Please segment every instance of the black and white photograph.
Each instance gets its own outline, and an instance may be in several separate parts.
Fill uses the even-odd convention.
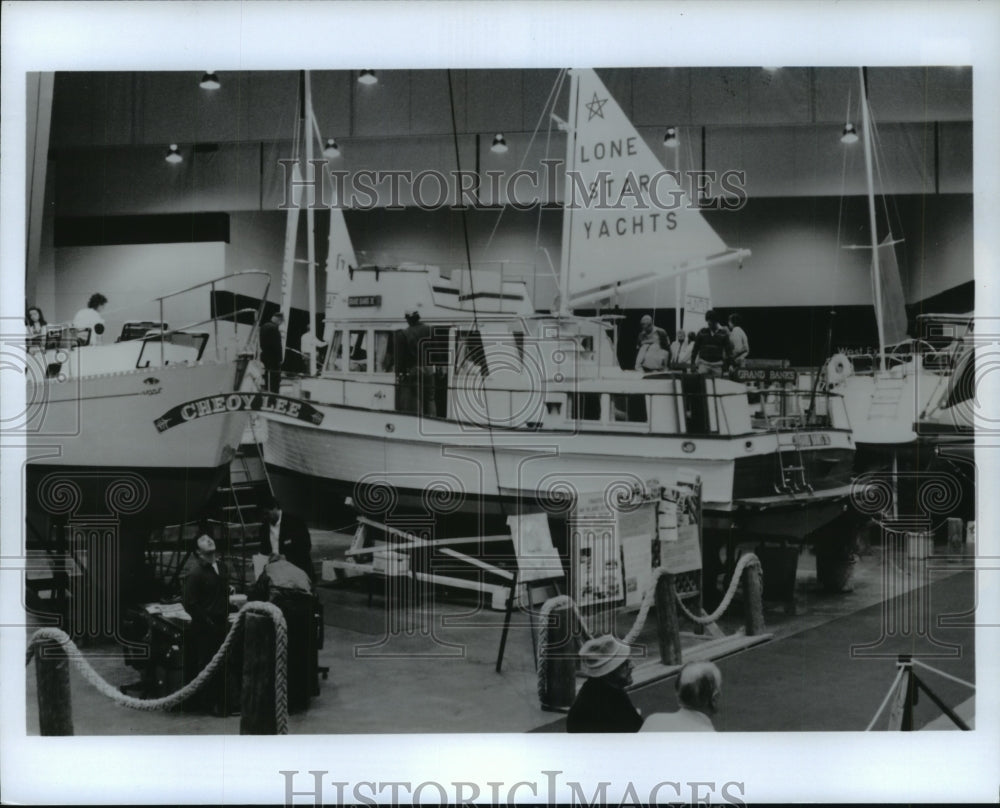
[[[340,804],[626,804],[995,799],[997,784],[995,469],[996,262],[998,3],[954,3],[950,13],[910,3],[624,4],[617,12],[585,3],[204,3],[107,3],[5,5],[2,305],[3,774],[10,801]]]

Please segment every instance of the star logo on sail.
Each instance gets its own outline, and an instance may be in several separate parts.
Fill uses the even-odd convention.
[[[598,95],[595,91],[592,100],[585,104],[589,112],[588,122],[595,117],[604,118],[603,111],[604,105],[608,102],[609,98],[599,99]]]

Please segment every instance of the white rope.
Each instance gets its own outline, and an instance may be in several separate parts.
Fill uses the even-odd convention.
[[[710,615],[698,616],[689,611],[678,593],[677,600],[680,607],[687,617],[698,624],[705,625],[716,622],[728,608],[734,596],[744,568],[752,565],[761,571],[761,563],[754,553],[745,553],[739,560],[735,569],[726,595],[715,611]]]
[[[968,687],[975,690],[977,685],[961,679],[924,663],[919,660],[914,658],[911,661],[913,665],[918,666],[927,670],[935,673],[945,678]]]
[[[865,732],[871,731],[889,700],[895,692],[902,676],[904,676],[905,668],[901,666],[897,669],[897,674],[887,693],[868,726],[866,727]]]
[[[222,663],[229,647],[242,627],[245,614],[253,612],[270,616],[275,625],[275,705],[277,734],[287,734],[287,625],[280,609],[270,603],[248,602],[242,608],[219,649],[203,670],[190,682],[175,693],[156,699],[142,699],[126,695],[102,678],[94,669],[66,633],[56,628],[43,628],[36,631],[30,639],[26,657],[26,664],[30,662],[39,644],[48,641],[57,643],[84,679],[102,694],[121,706],[141,711],[165,711],[177,706],[198,692]]]
[[[632,644],[638,636],[644,625],[653,602],[657,583],[662,576],[668,572],[662,566],[654,569],[652,579],[643,597],[639,611],[632,629],[626,634],[622,641],[627,644]]]

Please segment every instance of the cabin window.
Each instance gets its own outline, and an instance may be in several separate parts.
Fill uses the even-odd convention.
[[[601,421],[601,393],[575,393],[570,396],[571,411],[570,417],[575,420]]]
[[[348,367],[349,371],[354,372],[367,372],[369,367],[368,360],[369,355],[368,332],[359,330],[353,330],[349,332],[349,341],[348,348],[349,352]]]
[[[394,333],[391,331],[374,331],[375,345],[375,368],[376,372],[392,372],[394,369]]]
[[[579,338],[579,349],[581,358],[589,361],[594,359],[594,340],[592,336],[584,335]]]
[[[513,336],[519,359],[522,365],[524,364],[524,348],[525,336],[524,332],[514,331]]]
[[[976,368],[976,357],[974,351],[966,360],[964,364],[953,378],[952,387],[945,403],[945,407],[953,407],[972,398],[976,392],[975,374]]]
[[[648,419],[645,394],[611,394],[611,412],[613,421],[617,422],[646,423]]]
[[[338,371],[343,370],[342,359],[343,331],[339,330],[335,330],[331,335],[330,344],[327,360],[327,370]]]
[[[456,369],[473,365],[478,366],[484,376],[489,376],[489,369],[486,361],[485,352],[481,336],[477,330],[467,332],[459,332],[457,342],[458,349],[456,353]]]

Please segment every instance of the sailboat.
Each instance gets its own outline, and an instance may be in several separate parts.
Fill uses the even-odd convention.
[[[895,248],[900,242],[890,232],[882,240],[878,238],[873,167],[872,121],[868,100],[865,68],[860,68],[862,132],[867,190],[867,203],[871,244],[850,249],[870,249],[873,304],[877,330],[878,350],[875,355],[862,358],[836,354],[827,361],[824,370],[826,385],[843,396],[857,445],[859,471],[897,465],[905,454],[907,466],[916,463],[917,435],[913,426],[944,387],[954,368],[955,346],[967,335],[972,319],[951,316],[923,315],[917,319],[920,333],[916,340],[907,337],[907,317]],[[940,336],[946,333],[949,337],[941,341]]]
[[[552,116],[566,133],[566,168],[558,299],[552,312],[536,311],[524,282],[467,266],[450,271],[422,264],[358,265],[337,209],[331,212],[341,238],[332,238],[327,272],[326,357],[319,374],[294,381],[298,394],[325,417],[318,426],[269,412],[263,457],[278,498],[319,524],[336,525],[346,496],[360,513],[385,520],[405,513],[419,519],[468,514],[486,519],[522,508],[564,513],[578,493],[671,484],[685,472],[701,477],[706,529],[801,538],[842,512],[849,489],[855,449],[842,400],[826,392],[823,414],[805,423],[795,390],[775,390],[773,410],[751,402],[746,384],[681,371],[647,374],[622,368],[617,355],[615,319],[576,315],[573,310],[598,308],[603,302],[747,256],[747,250],[729,250],[649,149],[593,69],[570,70],[568,114],[565,121]],[[432,334],[421,347],[426,367],[419,383],[431,404],[418,411],[406,400],[398,332],[411,309]],[[625,200],[613,210],[594,202],[600,187]],[[656,176],[661,198],[677,202],[667,210],[650,199],[649,182]]]

